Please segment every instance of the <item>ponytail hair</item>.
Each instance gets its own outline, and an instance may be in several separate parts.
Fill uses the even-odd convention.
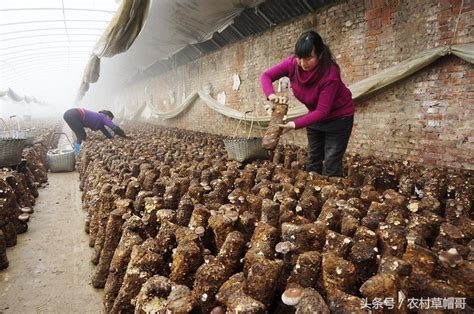
[[[315,80],[319,80],[326,72],[330,68],[331,64],[335,64],[339,72],[339,67],[333,57],[329,47],[324,43],[322,38],[317,32],[313,31],[308,31],[301,34],[295,45],[295,56],[298,58],[306,58],[311,56],[313,52],[315,53],[318,58],[318,73]]]
[[[111,119],[115,118],[114,117],[113,113],[111,111],[107,110],[102,110],[98,112],[104,114],[107,116]]]

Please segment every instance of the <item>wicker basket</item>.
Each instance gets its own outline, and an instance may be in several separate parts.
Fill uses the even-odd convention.
[[[0,132],[0,165],[1,167],[18,165],[21,161],[22,153],[24,147],[26,143],[26,138],[20,134],[14,131],[8,131],[5,121],[2,119],[0,119],[4,125],[5,131]]]
[[[25,130],[26,136],[26,145],[29,146],[33,146],[35,142],[35,138],[33,134],[33,129],[27,129]]]
[[[224,142],[225,148],[228,154],[228,158],[240,162],[248,161],[256,159],[268,159],[270,155],[268,151],[262,148],[262,137],[253,137],[249,138],[243,137],[245,138],[233,138],[225,139]]]
[[[52,149],[48,150],[47,155],[47,159],[49,170],[52,172],[69,172],[74,171],[75,167],[75,160],[74,149],[73,148],[69,149]],[[48,147],[51,147],[51,141],[54,135],[63,135],[67,137],[68,143],[72,145],[69,139],[65,133],[53,133],[50,138]]]
[[[16,119],[17,129],[15,130],[14,131],[12,126],[11,130],[12,129],[10,132],[17,134],[18,137],[24,137],[26,140],[26,144],[27,146],[31,146],[34,145],[34,140],[33,129],[22,129],[20,125],[20,119],[15,115],[13,115],[8,118],[12,119],[14,118]]]
[[[17,138],[9,138],[2,134],[0,137],[0,165],[1,167],[18,165],[21,161],[22,153],[24,146],[25,148],[26,141],[25,139]]]
[[[240,162],[250,161],[256,159],[268,159],[270,156],[270,152],[262,148],[262,137],[250,137],[251,132],[253,127],[253,118],[251,122],[250,127],[248,132],[247,137],[237,137],[235,136],[242,122],[242,118],[241,118],[232,137],[224,140],[224,145],[228,155],[228,158]],[[253,111],[246,111],[244,114],[243,119],[246,119],[246,114]]]
[[[25,140],[25,144],[28,146],[32,146],[34,143],[34,137],[32,134],[32,130],[28,129],[25,129],[21,130],[16,130],[8,131],[16,138],[24,138]]]

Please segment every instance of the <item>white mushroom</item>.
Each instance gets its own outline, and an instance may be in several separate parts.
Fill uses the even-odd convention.
[[[446,265],[446,264],[453,268],[462,263],[463,262],[463,258],[462,257],[458,252],[456,248],[452,248],[447,251],[441,251],[439,254],[439,259],[442,263]]]
[[[21,209],[22,213],[30,214],[33,213],[33,209],[30,207],[22,207]]]
[[[217,306],[213,308],[210,313],[213,314],[225,314],[226,312],[222,306]]]
[[[414,232],[409,232],[406,237],[407,243],[410,244],[415,244],[416,238],[416,234],[412,233]]]
[[[277,253],[286,254],[290,252],[294,247],[294,246],[295,245],[288,241],[283,241],[285,242],[280,242],[276,244],[275,249],[275,250]]]
[[[298,287],[293,287],[291,288],[287,288],[282,295],[281,298],[284,304],[292,306],[298,304],[302,297],[304,291],[302,288]]]
[[[199,227],[196,227],[194,231],[199,237],[203,236],[205,232],[205,228],[201,226],[197,226]]]
[[[342,208],[346,206],[347,205],[347,201],[343,199],[340,199],[336,201],[336,203],[337,207]]]
[[[29,214],[23,213],[24,214],[20,214],[18,217],[19,220],[23,222],[28,222],[29,220],[29,216],[30,218]]]
[[[407,207],[410,211],[414,213],[418,211],[419,207],[419,202],[417,201],[413,202],[412,202],[407,205]]]

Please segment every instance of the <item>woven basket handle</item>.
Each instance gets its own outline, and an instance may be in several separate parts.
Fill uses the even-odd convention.
[[[258,119],[256,120],[259,130],[260,136],[263,137],[264,135],[262,129],[263,131],[263,129],[259,120]],[[257,104],[255,104],[255,117],[257,118],[259,117],[257,108]],[[252,123],[253,121],[253,120],[252,118]],[[251,117],[253,118],[253,116]]]
[[[247,139],[251,138],[250,137],[251,132],[253,127],[253,121],[254,123],[253,115],[251,121],[251,122],[248,134],[247,135]],[[247,110],[246,112],[245,110],[244,117],[245,122],[247,120],[246,117],[247,113],[250,113],[254,111],[252,110]]]
[[[54,135],[62,135],[66,136],[67,139],[72,148],[74,148],[74,147],[68,137],[66,133],[60,132],[53,132],[50,137],[48,142],[48,146],[51,150],[52,146],[51,145],[52,138],[53,140]]]
[[[21,130],[20,125],[20,121],[19,121],[20,119],[16,116],[18,115],[12,115],[8,118],[13,119],[14,117],[17,123],[17,130]]]
[[[3,124],[4,131],[9,131],[8,125],[7,124],[3,118],[0,118],[0,120]]]
[[[252,112],[252,110],[248,110],[246,111],[245,111],[241,118],[240,118],[238,123],[235,129],[232,137],[234,137],[235,138],[241,124],[243,120],[247,120],[246,119],[247,112],[248,113]],[[250,129],[248,134],[247,139],[251,136],[250,135],[252,128],[253,124],[253,120],[252,118]],[[246,127],[244,127],[244,132],[246,132]]]
[[[239,128],[243,119],[245,119],[246,112],[245,114],[244,112],[244,115],[240,118],[238,123],[235,129],[232,137],[235,138],[238,130],[239,130]]]

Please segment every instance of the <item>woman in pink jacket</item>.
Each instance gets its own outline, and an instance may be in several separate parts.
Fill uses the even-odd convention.
[[[263,91],[269,100],[276,103],[286,103],[286,97],[276,95],[271,83],[285,76],[289,78],[294,96],[308,108],[309,112],[305,115],[281,126],[284,134],[293,129],[307,128],[308,154],[306,165],[306,170],[330,176],[343,176],[343,168],[342,159],[347,147],[353,124],[353,118],[355,107],[350,90],[346,86],[341,80],[339,67],[332,56],[330,49],[324,44],[320,35],[313,31],[309,31],[302,34],[295,45],[295,54],[277,65],[264,71],[261,77]]]

